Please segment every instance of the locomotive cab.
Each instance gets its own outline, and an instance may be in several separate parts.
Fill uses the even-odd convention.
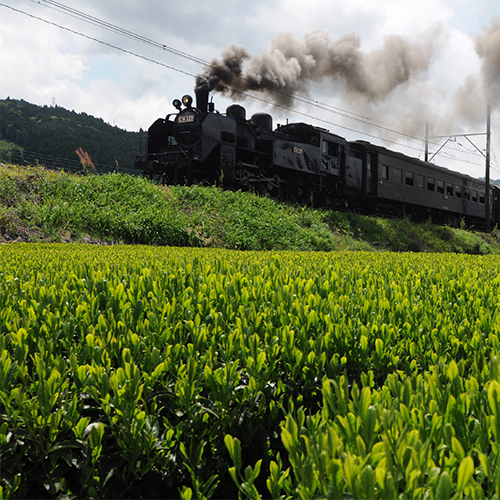
[[[152,178],[154,173],[159,169],[167,152],[167,150],[176,145],[172,123],[167,116],[167,119],[159,118],[149,127],[145,152],[141,148],[141,152],[136,158],[135,167],[142,170]],[[141,146],[144,145],[141,138]]]

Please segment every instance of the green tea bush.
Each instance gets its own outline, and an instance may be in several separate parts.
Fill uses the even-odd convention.
[[[500,291],[499,258],[488,256],[367,253],[249,252],[159,247],[14,244],[0,246],[0,498],[322,498],[495,498],[499,497],[500,375],[499,351]]]

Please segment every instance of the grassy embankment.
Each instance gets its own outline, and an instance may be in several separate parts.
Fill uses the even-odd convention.
[[[77,176],[36,167],[23,167],[2,164],[0,168],[0,241],[63,242],[133,243],[182,246],[205,246],[246,250],[371,250],[449,252],[483,254],[500,252],[500,233],[495,229],[489,236],[469,229],[438,226],[431,223],[414,224],[406,220],[394,220],[287,205],[249,193],[223,191],[214,187],[160,187],[140,178],[116,174],[101,176]]]

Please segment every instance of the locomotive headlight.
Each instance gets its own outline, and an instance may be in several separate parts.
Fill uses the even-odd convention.
[[[172,104],[176,109],[180,111],[181,109],[181,105],[182,105],[180,100],[176,99],[172,102]]]
[[[182,103],[187,107],[191,107],[191,105],[193,101],[192,97],[189,95],[184,95],[182,98]]]

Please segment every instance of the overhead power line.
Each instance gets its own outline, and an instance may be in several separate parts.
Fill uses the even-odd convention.
[[[72,17],[77,18],[94,25],[121,35],[134,40],[171,53],[199,64],[206,65],[206,61],[172,47],[160,43],[138,34],[130,31],[77,10],[55,1],[51,0],[28,0],[33,3],[43,5],[68,15]]]
[[[91,24],[121,35],[131,39],[158,49],[163,50],[206,67],[214,69],[214,67],[210,62],[184,52],[162,43],[143,36],[136,33],[89,15],[81,11],[74,9],[54,0],[28,0],[33,3],[42,5]],[[282,90],[273,88],[268,88],[267,90],[296,101],[304,103],[325,111],[331,112],[348,119],[412,140],[423,141],[422,139],[391,128],[388,125],[378,124],[373,120],[358,114],[346,111],[299,94],[290,94]],[[321,120],[324,122],[375,138],[379,137],[350,128],[342,126],[327,120]],[[247,82],[249,80],[240,75],[234,75],[234,77]],[[242,92],[238,92],[244,96],[256,99],[253,95]],[[284,105],[279,107],[295,112],[294,109]],[[398,143],[394,141],[387,141],[397,145]],[[233,88],[228,87],[232,92],[236,92]],[[264,99],[258,99],[264,102],[270,103]],[[304,116],[317,118],[311,115],[304,115]],[[104,43],[99,40],[92,38],[92,39]],[[420,151],[420,147],[415,149]]]
[[[74,34],[96,42],[122,52],[142,59],[149,62],[186,75],[192,77],[196,76],[189,72],[179,69],[175,67],[141,55],[113,44],[101,40],[83,33],[42,18],[5,4],[0,3],[0,6],[2,6],[32,18]]]
[[[27,16],[71,33],[96,42],[106,46],[141,59],[191,77],[196,78],[195,74],[158,61],[124,48],[85,34],[81,32],[26,12],[7,5],[0,2],[0,5]],[[234,92],[238,93],[247,98],[250,98],[294,113],[310,119],[347,130],[368,137],[379,139],[379,136],[365,132],[303,112],[297,110],[285,105],[275,103],[262,97],[235,90],[236,89],[229,89]],[[396,141],[385,139],[386,142],[400,146],[402,145]],[[406,146],[417,151],[421,151],[421,148]],[[199,59],[199,64],[207,65],[209,64]],[[320,107],[319,101],[315,101],[313,105]],[[345,117],[353,119],[347,112],[345,112]],[[327,109],[328,105],[323,104],[323,109]],[[159,47],[163,47],[163,44],[155,44]],[[365,122],[368,125],[373,126],[371,123]],[[302,102],[308,101],[305,97]],[[396,130],[391,132],[399,134]],[[184,53],[178,51],[179,55]]]
[[[210,62],[197,57],[118,26],[67,6],[53,0],[28,0],[34,3],[41,4],[71,16],[147,45],[168,52],[206,67],[215,68]],[[273,88],[267,88],[268,91],[317,108],[374,128],[403,137],[412,141],[422,143],[426,140],[421,137],[417,137],[392,128],[388,125],[361,115],[341,109],[299,94],[290,94],[282,90]],[[318,121],[373,138],[380,139],[379,135],[375,135],[320,118],[316,116],[298,111],[285,105],[278,105],[265,99],[243,92],[237,92],[232,88],[226,87],[234,93],[239,93],[245,97],[260,101],[301,115]],[[406,148],[422,153],[422,147],[415,147],[405,144]],[[386,142],[400,146],[399,142],[385,138]],[[235,78],[249,82],[246,78],[240,75],[234,75]],[[167,67],[191,76],[196,76],[168,66]],[[138,57],[143,57],[137,54],[132,54]],[[433,144],[436,148],[440,144]],[[146,59],[153,62],[158,62]]]
[[[183,58],[206,67],[213,67],[209,62],[197,57],[143,36],[62,4],[53,0],[28,0],[34,3],[52,9],[106,30],[113,32],[125,37]],[[298,94],[290,94],[278,89],[265,89],[267,90],[325,111],[334,113],[344,118],[390,133],[403,137],[412,141],[423,143],[425,139],[407,134],[389,127],[381,122],[377,124],[375,120],[362,116]],[[196,79],[196,75],[192,73],[161,62],[116,45],[85,34],[81,32],[23,11],[2,3],[0,5],[27,16],[111,48]],[[364,136],[381,140],[379,136],[306,113],[261,97],[243,92],[227,87],[231,92],[240,94],[244,97],[259,101],[322,123],[343,129]],[[403,146],[422,154],[422,146],[417,147],[406,144]],[[401,142],[384,138],[385,142],[401,147]],[[236,78],[246,79],[235,74]],[[465,163],[472,163],[462,160],[458,160]]]

